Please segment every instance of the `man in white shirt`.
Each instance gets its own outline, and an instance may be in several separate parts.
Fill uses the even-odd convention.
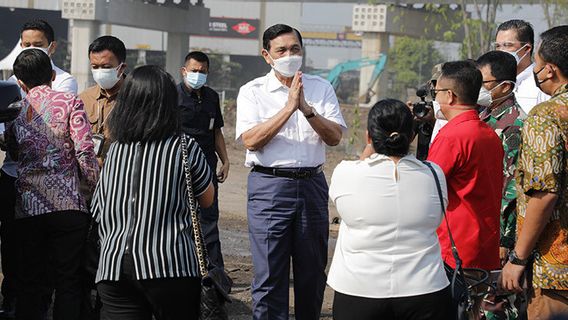
[[[293,262],[295,313],[296,319],[319,319],[326,279],[328,228],[328,186],[321,168],[325,160],[325,145],[333,146],[338,144],[346,127],[335,93],[331,85],[320,77],[305,75],[299,71],[302,64],[303,47],[300,33],[290,26],[277,24],[264,31],[262,56],[273,69],[265,76],[255,79],[241,87],[237,100],[236,138],[247,148],[245,165],[252,168],[248,178],[248,221],[254,272],[252,287],[253,319],[266,319],[275,320],[288,319],[290,256]]]
[[[2,309],[0,309],[0,317],[6,317],[11,318],[14,314],[14,306],[15,296],[13,282],[13,273],[17,267],[14,265],[15,255],[15,251],[12,232],[10,226],[14,216],[15,197],[12,202],[3,204],[4,208],[0,217],[1,224],[0,228],[1,258],[4,277],[2,284],[1,290],[3,297]],[[45,20],[34,20],[25,23],[22,27],[20,45],[24,51],[27,48],[35,48],[44,51],[48,56],[52,56],[57,48],[53,29]],[[14,182],[17,176],[17,162],[13,161],[7,153],[0,172],[0,191],[4,194],[15,194]],[[52,60],[52,67],[56,75],[51,87],[56,91],[69,92],[76,94],[78,89],[77,82],[73,76],[54,65]],[[16,83],[17,81],[16,76],[12,76],[7,80]],[[0,130],[0,132],[4,131],[3,124]],[[21,91],[22,97],[25,97],[25,93]]]
[[[537,87],[532,73],[534,65],[532,60],[532,56],[534,45],[534,31],[530,23],[522,20],[509,20],[499,25],[496,36],[496,40],[493,44],[493,49],[507,52],[513,55],[517,62],[517,74],[516,85],[514,93],[518,103],[527,115],[530,111],[536,105],[551,98],[543,92]]]

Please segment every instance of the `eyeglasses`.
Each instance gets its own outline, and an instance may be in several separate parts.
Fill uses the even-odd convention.
[[[504,42],[494,42],[491,44],[491,48],[494,50],[501,50],[501,49],[509,51],[513,49],[514,49],[517,44],[523,45],[527,44],[527,42],[513,41],[506,41]]]
[[[434,99],[435,99],[438,92],[445,91],[451,91],[451,89],[437,89],[433,88],[431,89],[430,90],[430,94],[433,100]],[[452,93],[454,96],[453,92]]]

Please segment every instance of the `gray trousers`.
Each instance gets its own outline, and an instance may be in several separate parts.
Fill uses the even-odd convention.
[[[254,270],[254,278],[252,284],[253,320],[288,320],[289,304],[290,259],[292,259],[293,270],[295,317],[299,320],[314,320],[320,317],[326,280],[325,268],[327,263],[328,235],[328,186],[323,173],[307,179],[295,179],[279,177],[252,171],[248,178],[248,216],[249,234]]]

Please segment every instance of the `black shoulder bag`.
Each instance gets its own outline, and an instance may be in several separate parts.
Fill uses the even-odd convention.
[[[466,282],[466,278],[462,266],[462,262],[459,256],[449,225],[446,213],[440,182],[435,170],[429,162],[423,161],[424,164],[429,168],[433,175],[435,180],[441,207],[448,232],[451,245],[452,253],[456,263],[456,268],[454,269],[446,263],[444,263],[445,272],[451,284],[451,292],[454,310],[456,311],[456,320],[465,320],[470,319],[470,315],[472,311],[474,303],[471,292],[472,287]]]
[[[200,312],[200,320],[228,320],[228,315],[225,303],[231,301],[226,288],[223,285],[222,274],[215,272],[219,269],[208,270],[208,266],[207,251],[205,245],[197,212],[196,200],[193,192],[190,168],[187,152],[188,145],[186,136],[183,133],[180,137],[181,141],[182,155],[188,195],[190,207],[193,233],[200,272],[202,278]]]

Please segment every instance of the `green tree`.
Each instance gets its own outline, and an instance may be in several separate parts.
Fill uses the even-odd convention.
[[[225,59],[224,55],[216,53],[208,53],[209,58],[211,67],[209,71],[208,80],[208,84],[213,87],[219,90],[230,89],[234,88],[235,84],[233,83],[237,80],[239,75],[242,68],[241,64]]]
[[[542,8],[547,22],[548,28],[551,28],[555,26],[564,24],[568,23],[568,2],[565,0],[539,0],[540,4]]]
[[[433,41],[425,39],[416,39],[408,37],[396,37],[393,45],[389,50],[388,56],[389,58],[387,68],[392,77],[389,95],[395,97],[402,99],[406,99],[406,93],[408,88],[417,88],[430,79],[432,67],[437,64],[443,62],[443,58],[439,52],[435,47]]]

